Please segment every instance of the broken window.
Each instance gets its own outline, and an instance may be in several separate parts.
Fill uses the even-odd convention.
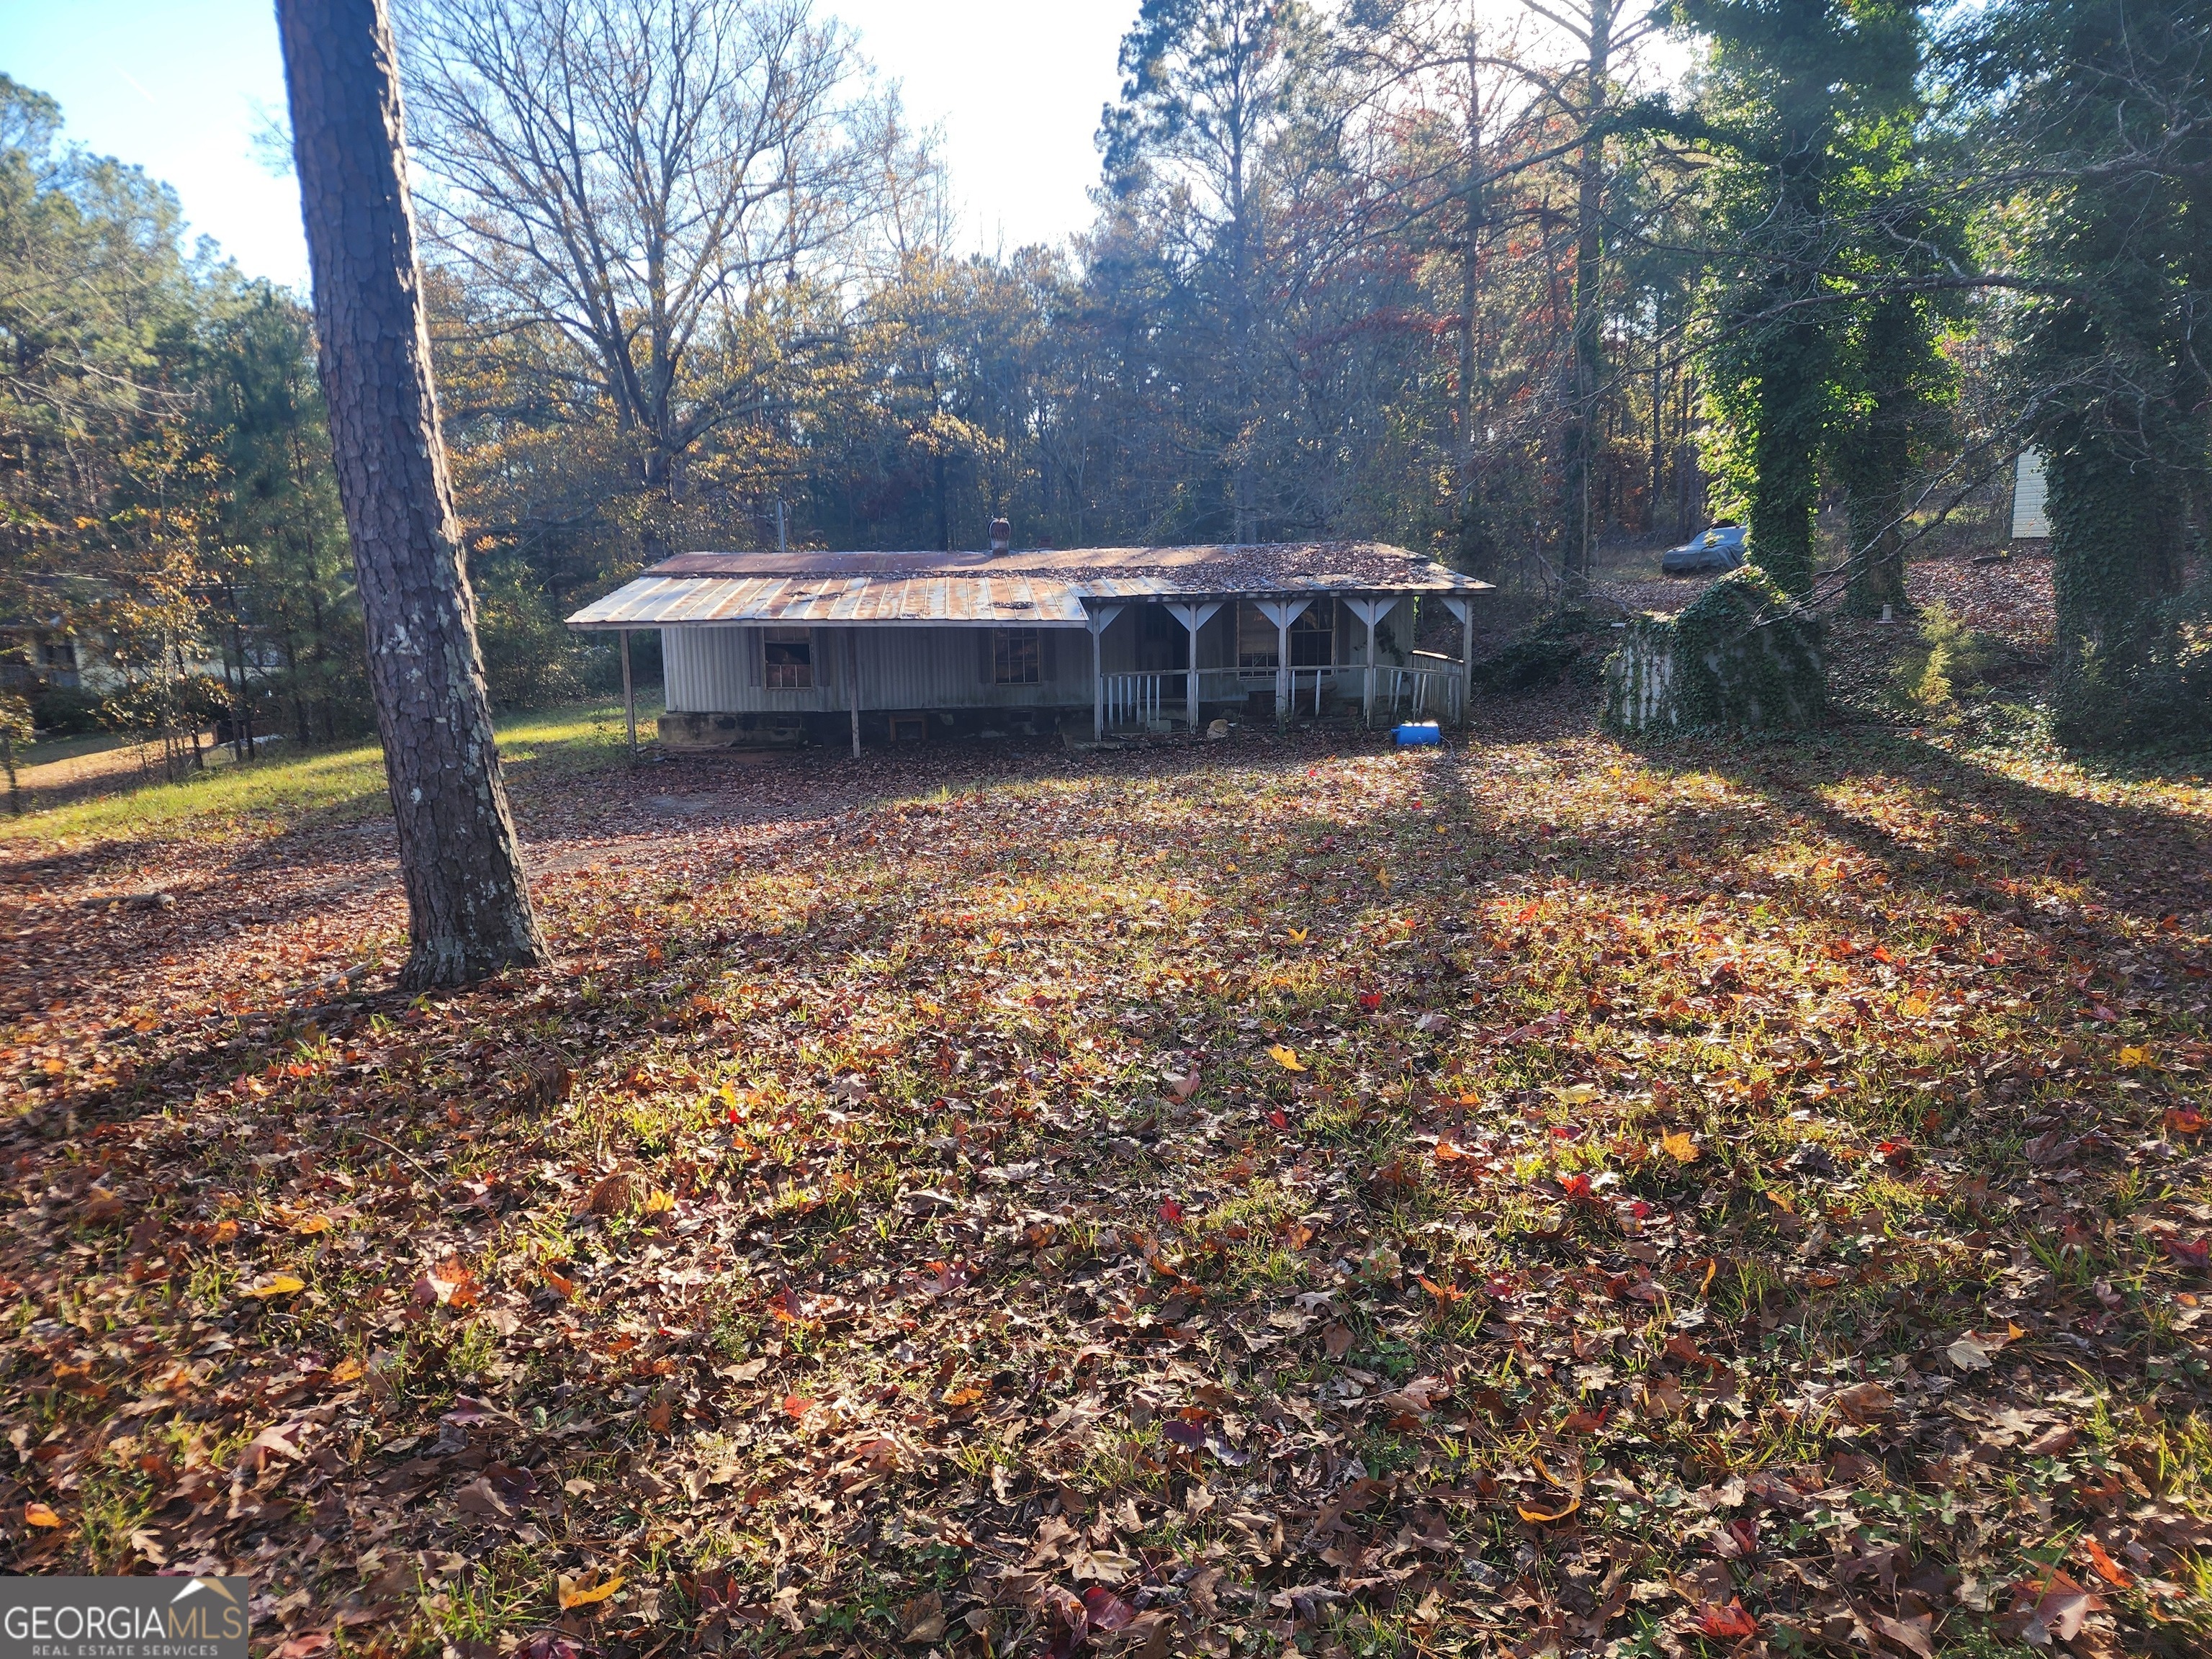
[[[803,628],[769,628],[763,632],[763,681],[770,688],[807,689],[814,686],[811,630]]]

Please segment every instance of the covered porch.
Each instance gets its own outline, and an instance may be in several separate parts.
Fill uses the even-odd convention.
[[[1474,612],[1468,593],[1431,592],[1424,597],[1445,607],[1458,627],[1460,652],[1455,656],[1413,649],[1416,596],[1406,593],[1241,595],[1203,599],[1084,600],[1093,656],[1094,738],[1139,731],[1201,730],[1210,720],[1233,714],[1278,721],[1356,714],[1363,726],[1413,718],[1462,725],[1468,717]]]

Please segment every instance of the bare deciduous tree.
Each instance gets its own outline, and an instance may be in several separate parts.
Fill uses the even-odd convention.
[[[759,407],[755,355],[726,350],[747,317],[815,275],[822,256],[849,241],[897,167],[886,163],[885,135],[897,133],[895,105],[864,99],[860,64],[836,23],[814,21],[804,0],[403,0],[407,74],[434,236],[496,328],[556,331],[574,351],[567,365],[586,401],[603,398],[629,449],[647,556],[665,550],[669,504],[686,457],[704,438]]]

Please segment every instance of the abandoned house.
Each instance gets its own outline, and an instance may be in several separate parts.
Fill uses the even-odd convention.
[[[1489,586],[1397,548],[1359,542],[1039,550],[1012,550],[998,523],[991,552],[696,552],[672,557],[568,619],[573,629],[622,632],[646,629],[660,631],[665,706],[659,735],[670,748],[897,740],[989,732],[1036,734],[1198,729],[1219,718],[1286,720],[1328,714],[1463,719],[1475,599]],[[1419,605],[1450,617],[1456,655],[1414,649]]]

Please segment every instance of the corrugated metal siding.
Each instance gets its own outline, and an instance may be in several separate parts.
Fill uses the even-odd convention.
[[[1042,629],[1047,680],[1038,685],[1000,686],[984,684],[981,658],[992,629],[902,628],[859,629],[861,706],[865,711],[1089,705],[1092,694],[1088,634],[1071,629]],[[805,690],[753,684],[752,653],[758,651],[758,629],[689,627],[662,629],[667,707],[679,713],[841,712],[850,707],[845,677],[854,629],[836,628],[816,629],[816,687]]]

